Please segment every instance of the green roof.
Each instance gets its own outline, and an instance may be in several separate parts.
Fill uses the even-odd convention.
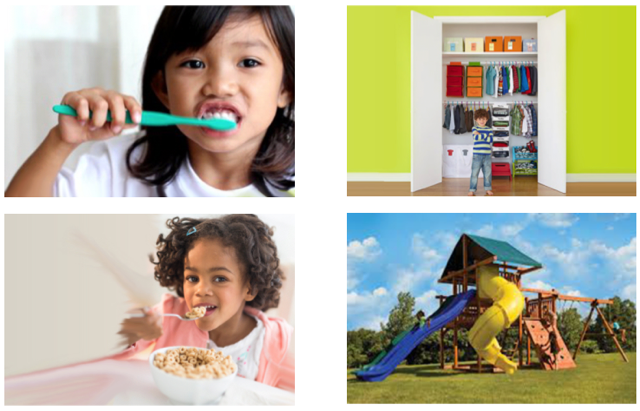
[[[512,265],[535,267],[542,267],[542,264],[530,257],[520,251],[507,242],[473,235],[463,234],[456,245],[449,259],[441,277],[444,277],[447,273],[460,270],[464,267],[463,262],[463,251],[462,242],[465,235],[469,238],[468,247],[467,266],[474,264],[474,261],[481,261],[493,256],[497,257],[498,261],[509,263]]]

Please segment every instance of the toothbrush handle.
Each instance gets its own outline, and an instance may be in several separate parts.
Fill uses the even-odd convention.
[[[73,107],[66,105],[53,105],[53,111],[59,114],[67,115],[77,117],[77,111]],[[132,124],[134,123],[131,118],[129,111],[127,109],[126,114],[126,119],[125,124]],[[108,110],[106,121],[112,121],[111,114]],[[92,110],[89,113],[89,118],[92,118]],[[144,118],[144,111],[143,116]]]
[[[200,125],[199,120],[185,117],[180,117],[164,113],[149,111],[143,111],[142,113],[140,125],[151,126],[169,126],[178,124],[195,125]],[[54,105],[53,111],[60,114],[77,117],[77,112],[73,107],[66,105]],[[126,111],[126,124],[133,124],[129,111]],[[107,121],[112,121],[110,110],[107,113]],[[89,117],[91,119],[93,113],[90,110]]]

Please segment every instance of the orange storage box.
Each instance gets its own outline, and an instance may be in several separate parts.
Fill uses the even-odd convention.
[[[467,80],[467,86],[470,87],[482,87],[482,77],[468,77]]]
[[[480,77],[483,75],[483,71],[482,67],[476,66],[469,66],[467,69],[467,76],[473,76]]]
[[[507,52],[522,52],[522,37],[520,36],[505,36],[504,39],[504,51]]]
[[[503,37],[501,36],[488,36],[486,37],[485,38],[485,52],[502,52],[503,50]]]
[[[464,75],[464,71],[463,66],[459,65],[447,65],[447,76],[462,76]]]
[[[467,97],[482,97],[482,87],[468,87],[467,90]]]

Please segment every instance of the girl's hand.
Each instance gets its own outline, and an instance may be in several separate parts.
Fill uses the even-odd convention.
[[[154,340],[163,335],[162,324],[162,316],[154,312],[149,308],[145,307],[143,310],[146,316],[138,318],[126,318],[121,324],[121,330],[117,333],[124,337],[124,343],[130,345],[141,339],[148,341]]]
[[[64,142],[72,144],[79,144],[86,141],[101,140],[113,137],[120,134],[123,130],[136,127],[140,120],[142,109],[140,105],[133,97],[121,94],[115,91],[98,88],[91,88],[67,93],[63,98],[61,103],[72,107],[77,111],[78,116],[59,115],[58,125],[60,137]],[[135,124],[125,124],[126,118],[126,109],[131,113],[131,117]],[[112,121],[106,122],[107,111],[111,111]],[[88,119],[90,109],[93,113],[92,118]]]

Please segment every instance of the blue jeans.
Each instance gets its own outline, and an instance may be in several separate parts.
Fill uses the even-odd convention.
[[[491,159],[491,155],[480,155],[474,154],[472,161],[472,168],[470,184],[470,192],[475,192],[477,188],[478,176],[481,168],[482,168],[484,179],[484,187],[486,191],[492,190],[491,185],[491,181],[492,175],[491,166],[492,162]]]

